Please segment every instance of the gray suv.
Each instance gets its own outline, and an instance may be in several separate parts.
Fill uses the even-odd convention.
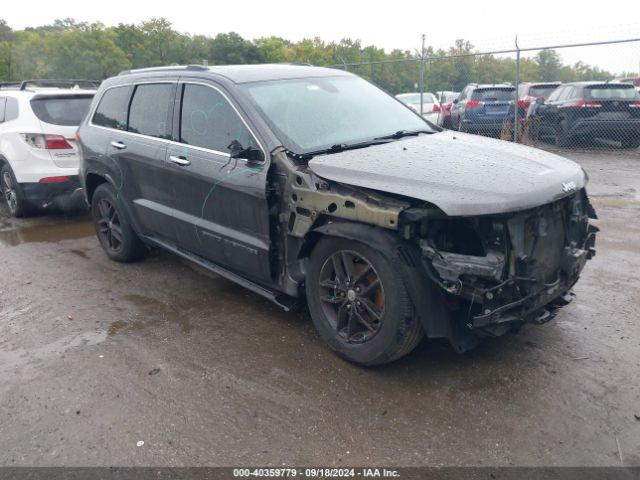
[[[516,331],[527,322],[544,323],[572,298],[571,289],[594,250],[596,228],[588,220],[596,216],[585,193],[586,175],[577,164],[550,153],[501,141],[438,129],[388,94],[353,74],[332,69],[287,65],[191,66],[127,71],[103,83],[79,132],[82,182],[102,247],[111,259],[125,263],[142,257],[149,246],[158,246],[194,262],[265,297],[286,309],[306,304],[320,336],[341,356],[360,365],[376,365],[396,360],[411,351],[423,337],[446,337],[457,351],[467,351],[482,338]]]

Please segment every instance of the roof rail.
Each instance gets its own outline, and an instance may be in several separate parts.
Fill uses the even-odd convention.
[[[7,89],[26,90],[30,87],[47,87],[70,88],[84,86],[93,89],[98,88],[101,82],[100,80],[76,79],[30,79],[21,81],[0,83],[0,89]]]
[[[18,82],[1,82],[0,85],[0,89],[19,89],[21,85],[22,82]]]
[[[121,71],[118,75],[125,75],[135,73],[150,73],[154,72],[175,71],[207,71],[209,67],[201,65],[170,65],[172,66],[151,67],[135,69]]]

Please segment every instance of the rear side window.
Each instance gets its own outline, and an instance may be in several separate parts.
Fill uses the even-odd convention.
[[[135,90],[131,103],[129,113],[128,131],[149,136],[166,139],[170,138],[170,114],[174,84],[163,83],[161,84],[148,84],[138,85]]]
[[[480,101],[507,101],[514,100],[515,94],[515,88],[492,88],[490,89],[478,89],[473,92],[472,99]]]
[[[244,147],[255,146],[255,142],[244,123],[227,100],[218,90],[202,85],[185,84],[183,90],[180,129],[180,142],[187,144],[221,152],[228,152],[230,143],[236,140]]]
[[[33,112],[40,121],[51,124],[67,126],[78,126],[81,122],[87,113],[93,96],[71,96],[49,97],[35,97],[30,101]]]
[[[632,85],[625,87],[618,85],[598,85],[590,87],[585,87],[585,98],[589,99],[604,100],[636,100],[640,98],[640,94],[634,89]]]
[[[121,130],[126,130],[127,118],[127,112],[130,90],[128,86],[112,88],[106,91],[102,97],[94,115],[92,120],[92,124]]]

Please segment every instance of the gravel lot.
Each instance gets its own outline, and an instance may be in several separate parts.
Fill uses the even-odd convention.
[[[519,334],[485,342],[475,351],[458,356],[444,342],[424,342],[407,358],[383,368],[363,369],[347,364],[332,354],[315,335],[310,319],[304,313],[285,313],[263,299],[168,254],[157,252],[141,263],[123,265],[110,262],[102,252],[86,215],[67,217],[52,215],[17,221],[7,219],[3,203],[0,209],[0,465],[168,465],[377,465],[400,466],[437,465],[640,465],[640,156],[634,152],[574,151],[565,154],[582,164],[591,177],[589,191],[600,216],[597,258],[589,263],[576,289],[578,299],[547,325],[524,328]]]

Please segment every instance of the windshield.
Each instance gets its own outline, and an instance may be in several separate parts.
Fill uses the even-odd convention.
[[[420,105],[420,93],[414,94],[401,94],[396,97],[399,100],[408,105]],[[429,93],[423,93],[423,103],[435,103],[435,98],[433,94]]]
[[[32,109],[39,120],[46,123],[64,126],[78,126],[88,111],[90,105],[92,100],[92,96],[79,96],[52,97],[36,97],[31,100]]]
[[[370,140],[399,131],[430,130],[429,124],[419,116],[376,87],[359,77],[339,77],[311,78],[250,83],[243,86],[250,98],[261,111],[267,121],[289,150],[298,153],[306,153],[325,149],[334,145],[355,143]]]
[[[611,99],[614,100],[636,100],[640,97],[637,91],[630,84],[629,87],[617,85],[599,85],[591,87],[585,87],[585,97],[590,99],[605,100]]]
[[[474,100],[485,101],[509,101],[514,99],[515,93],[515,88],[492,88],[490,89],[476,89],[473,93],[472,97]]]

